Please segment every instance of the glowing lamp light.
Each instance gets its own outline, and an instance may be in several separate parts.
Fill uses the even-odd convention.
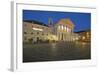
[[[76,41],[77,40],[80,38],[76,37]]]
[[[44,30],[42,29],[36,28],[32,28],[33,30],[42,31]]]
[[[85,40],[85,36],[83,36],[82,39]]]

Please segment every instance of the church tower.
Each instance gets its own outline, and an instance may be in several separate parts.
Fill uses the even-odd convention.
[[[49,17],[48,20],[48,25],[51,26],[53,25],[53,21],[51,17]]]

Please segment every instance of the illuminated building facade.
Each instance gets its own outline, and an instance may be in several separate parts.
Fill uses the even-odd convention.
[[[56,23],[54,27],[55,29],[55,33],[58,38],[58,40],[63,41],[72,41],[73,39],[73,33],[74,25],[71,21],[70,19],[62,19]]]
[[[26,42],[36,42],[43,41],[41,42],[45,41],[49,41],[47,42],[54,41],[72,41],[76,39],[74,38],[78,37],[73,33],[74,25],[70,19],[62,19],[55,24],[53,24],[53,22],[51,18],[49,18],[48,23],[48,25],[44,24],[43,23],[32,20],[33,21],[29,20],[24,20],[23,25],[23,41]]]
[[[79,41],[88,42],[92,41],[91,40],[91,31],[89,30],[85,31],[81,31],[76,33],[79,34],[80,38],[79,36]]]
[[[28,20],[29,21],[24,21],[23,24],[23,35],[24,39],[23,37],[24,42],[30,42],[28,41],[33,42],[35,42],[43,40],[47,40],[49,35],[51,34],[51,29],[49,28],[50,27],[42,23],[36,21],[32,21]]]

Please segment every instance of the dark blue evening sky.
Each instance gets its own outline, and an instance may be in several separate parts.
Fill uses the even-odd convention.
[[[69,18],[74,24],[75,25],[74,32],[87,30],[91,29],[91,13],[86,13],[72,12],[63,12],[49,11],[43,11],[29,10],[23,10],[23,20],[35,20],[41,22],[42,22],[48,25],[48,19],[49,17],[53,19],[52,20],[54,24],[60,20],[61,19],[65,18]]]

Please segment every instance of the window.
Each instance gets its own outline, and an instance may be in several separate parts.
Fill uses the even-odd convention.
[[[39,34],[39,32],[36,33]]]
[[[41,34],[44,35],[44,33]]]
[[[44,29],[44,27],[41,28]]]
[[[85,40],[85,36],[84,37],[83,35],[82,40]]]
[[[25,38],[24,36],[24,40],[27,40],[26,36]]]
[[[33,34],[33,32],[30,33]]]
[[[28,24],[24,24],[25,28],[27,25]]]
[[[27,34],[27,32],[24,32],[24,34]]]

